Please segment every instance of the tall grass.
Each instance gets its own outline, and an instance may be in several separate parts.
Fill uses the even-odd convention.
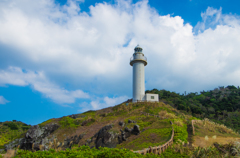
[[[202,126],[206,128],[210,131],[214,132],[218,131],[222,133],[234,134],[234,135],[238,134],[238,133],[222,124],[219,124],[209,120],[208,118],[204,118],[203,120],[195,120],[194,123],[195,124],[199,126]]]

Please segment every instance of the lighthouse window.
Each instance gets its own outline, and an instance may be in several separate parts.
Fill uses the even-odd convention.
[[[151,96],[151,99],[154,99],[154,96]]]

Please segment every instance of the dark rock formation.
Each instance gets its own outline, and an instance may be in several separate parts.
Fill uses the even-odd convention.
[[[140,127],[138,125],[134,125],[133,129],[132,129],[131,133],[136,135],[140,134],[141,130],[140,132]]]
[[[136,135],[140,134],[141,130],[140,132],[140,129],[138,125],[134,125],[133,129],[129,129],[127,126],[124,130],[125,131],[119,130],[121,131],[121,135],[118,136],[119,145],[121,143],[123,143],[121,142],[128,140],[126,139],[132,135],[130,134],[135,134]]]
[[[126,138],[127,138],[131,136],[131,133],[132,129],[129,129],[127,126],[124,130],[125,139]]]
[[[79,117],[78,114],[73,114],[71,115],[68,116],[74,119],[78,118]]]
[[[136,121],[132,120],[131,121],[129,118],[128,123],[136,123]]]
[[[5,150],[12,149],[15,147],[20,146],[20,149],[30,150],[30,149],[34,148],[34,150],[39,150],[39,145],[43,145],[44,150],[45,149],[49,148],[45,145],[49,143],[49,141],[47,138],[50,134],[59,128],[59,125],[57,124],[52,124],[54,123],[50,124],[49,124],[41,128],[37,125],[30,127],[30,128],[27,132],[24,138],[17,139],[9,143],[4,145],[5,146]]]
[[[67,138],[65,139],[63,144],[59,145],[59,147],[67,148],[71,148],[73,146],[71,145],[78,144],[81,139],[83,138],[84,134],[79,134],[81,135],[77,135],[70,137],[72,138]]]
[[[24,142],[24,138],[18,138],[20,139],[16,139],[12,141],[7,144],[4,145],[6,151],[10,149],[12,149],[18,147],[18,145],[20,145]]]
[[[122,128],[125,124],[123,121],[120,121],[119,124]]]
[[[118,134],[115,134],[109,131],[112,127],[112,125],[109,125],[105,126],[101,129],[93,136],[93,141],[95,138],[95,146],[96,148],[103,147],[115,148],[118,143],[118,139],[117,138]]]

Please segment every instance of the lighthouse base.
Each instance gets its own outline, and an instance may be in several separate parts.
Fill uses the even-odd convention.
[[[157,94],[146,93],[143,98],[142,100],[134,100],[133,98],[132,102],[134,103],[135,102],[146,102],[144,101],[151,102],[159,102],[159,95]]]

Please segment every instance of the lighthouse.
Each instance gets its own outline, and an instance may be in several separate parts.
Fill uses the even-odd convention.
[[[146,94],[145,96],[145,72],[144,68],[147,64],[147,59],[144,55],[142,51],[143,50],[138,44],[134,49],[134,53],[132,57],[130,59],[130,64],[133,68],[133,97],[132,101],[134,102],[149,101],[158,101],[158,94]]]

